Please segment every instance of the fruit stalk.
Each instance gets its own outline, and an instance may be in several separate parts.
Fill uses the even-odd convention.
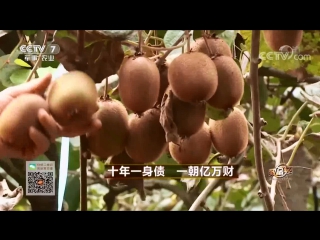
[[[267,183],[265,175],[262,156],[261,141],[260,107],[259,90],[258,66],[259,62],[260,33],[260,30],[252,30],[251,60],[250,65],[250,78],[251,98],[253,114],[253,124],[254,146],[254,152],[256,168],[261,189],[264,199],[266,207],[269,212],[274,210]]]

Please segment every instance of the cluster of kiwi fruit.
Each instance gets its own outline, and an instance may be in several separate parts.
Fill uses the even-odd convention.
[[[39,109],[44,109],[49,112],[60,126],[65,127],[72,127],[72,129],[82,128],[91,123],[92,116],[98,109],[97,100],[98,96],[95,85],[91,78],[85,73],[78,71],[72,71],[62,76],[51,84],[49,88],[47,99],[42,96],[35,94],[23,94],[12,100],[9,104],[3,111],[0,116],[0,140],[6,145],[23,153],[34,148],[34,144],[29,135],[30,127],[33,127],[47,135],[47,134],[39,122],[38,117],[38,113]]]
[[[235,157],[244,150],[248,142],[248,130],[246,118],[240,110],[234,108],[242,98],[244,85],[242,74],[239,68],[233,59],[230,48],[222,39],[215,37],[206,38],[209,49],[208,51],[204,38],[197,39],[191,47],[192,51],[182,54],[173,60],[170,64],[166,63],[160,66],[142,54],[125,57],[118,73],[119,77],[119,94],[122,101],[110,100],[104,103],[104,109],[100,107],[97,113],[102,123],[102,129],[88,137],[91,152],[104,159],[111,157],[110,163],[115,163],[147,164],[155,161],[168,150],[172,157],[180,164],[202,164],[206,162],[214,146],[217,151],[229,157]],[[177,128],[177,133],[180,139],[179,143],[167,142],[165,128],[160,124],[162,99],[168,94],[172,92],[172,118]],[[226,111],[232,109],[231,113],[223,119],[206,121],[206,107],[207,103],[215,108]]]
[[[243,95],[244,87],[243,77],[239,68],[233,59],[230,47],[221,39],[214,36],[197,39],[191,46],[191,51],[182,54],[173,60],[170,64],[166,63],[160,66],[141,53],[125,57],[118,72],[119,78],[118,91],[122,102],[107,96],[99,98],[93,80],[83,72],[74,71],[64,75],[55,81],[49,89],[47,100],[38,95],[30,94],[21,96],[16,99],[5,109],[0,118],[0,134],[1,140],[20,149],[28,147],[32,142],[28,137],[27,131],[31,125],[42,130],[37,119],[37,111],[41,108],[47,109],[61,126],[80,127],[90,122],[93,116],[99,118],[103,126],[97,131],[86,135],[90,152],[104,160],[111,158],[111,162],[139,164],[144,164],[156,161],[162,154],[168,150],[173,158],[180,164],[201,164],[205,163],[214,147],[218,152],[231,158],[236,156],[246,148],[248,141],[248,130],[246,118],[242,112],[236,108]],[[170,92],[172,96],[172,119],[177,128],[177,133],[180,139],[179,143],[167,142],[165,129],[160,122],[162,101]],[[206,103],[229,114],[223,119],[219,119],[206,121]],[[24,119],[23,123],[10,119],[13,112],[20,115],[19,120]]]

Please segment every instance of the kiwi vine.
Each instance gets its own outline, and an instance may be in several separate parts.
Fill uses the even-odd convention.
[[[16,34],[17,40],[16,47],[0,56],[0,82],[3,90],[43,76],[43,73],[61,66],[67,71],[52,82],[43,96],[33,93],[19,96],[0,112],[0,142],[6,146],[27,153],[34,145],[28,133],[31,126],[45,133],[37,118],[37,113],[41,107],[46,110],[63,129],[80,129],[89,125],[93,117],[100,120],[101,128],[95,132],[79,136],[77,168],[70,170],[70,177],[77,179],[80,196],[77,200],[64,199],[65,209],[87,211],[90,200],[89,185],[100,184],[110,190],[101,197],[104,210],[125,209],[118,200],[119,195],[133,192],[143,202],[149,202],[150,190],[167,189],[183,202],[180,209],[192,211],[247,210],[251,205],[260,206],[260,210],[272,211],[281,210],[308,210],[308,195],[299,206],[289,200],[295,196],[295,191],[290,183],[300,178],[310,179],[319,174],[319,135],[320,79],[315,72],[310,72],[307,64],[315,64],[311,61],[295,60],[286,62],[289,69],[275,69],[260,58],[261,48],[281,55],[287,50],[284,46],[310,53],[309,34],[320,34],[315,30],[263,30],[242,31],[238,30],[21,30],[6,33],[5,35]],[[241,165],[237,172],[242,176],[249,176],[250,180],[234,179],[189,179],[182,173],[173,185],[168,179],[114,179],[106,169],[111,164],[199,165],[230,164]],[[21,44],[35,44],[40,38],[42,47],[52,43],[60,45],[60,52],[55,55],[55,68],[44,61],[41,53],[36,61],[27,61],[17,50]],[[292,178],[283,182],[269,175],[269,171],[280,164],[294,168]],[[21,165],[22,159],[8,159],[0,162],[0,166],[8,175],[14,175],[15,168],[23,172]],[[49,199],[24,197],[29,200],[33,211],[41,201],[49,209],[56,207],[57,197]],[[229,196],[238,194],[235,185],[250,189],[246,194],[252,194],[251,203],[242,197],[240,204]],[[59,162],[57,147],[59,143],[55,142],[44,155],[51,161]],[[25,174],[16,174],[15,179],[21,186],[25,186]],[[318,191],[314,180],[311,186],[304,186],[304,191]],[[213,206],[207,207],[209,197],[216,202]],[[167,206],[164,210],[175,210],[175,206]],[[318,199],[313,198],[313,206],[318,206]],[[293,96],[298,88],[300,97]],[[219,191],[218,197],[213,194]],[[281,97],[283,104],[279,106]],[[312,160],[304,162],[304,158]]]

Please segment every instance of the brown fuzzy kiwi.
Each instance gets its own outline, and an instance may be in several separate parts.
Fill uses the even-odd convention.
[[[274,51],[279,51],[282,47],[287,45],[291,47],[292,48],[299,46],[301,43],[303,35],[303,30],[265,30],[263,31],[265,40],[268,46]]]
[[[65,74],[60,77],[61,78],[56,79],[50,88],[47,99],[49,106],[50,112],[54,118],[61,126],[76,125],[84,125],[89,123],[93,115],[98,109],[97,101],[98,95],[95,84],[91,77],[86,74],[86,73],[78,71],[72,71]]]
[[[223,39],[219,38],[207,38],[207,43],[210,49],[212,56],[217,55],[222,55],[232,57],[232,53],[230,48],[226,42]],[[192,43],[191,46],[192,51],[197,52],[201,52],[211,57],[204,39],[203,37],[196,39],[195,42]]]
[[[95,115],[101,121],[102,125],[101,129],[93,133],[87,135],[89,149],[94,155],[98,156],[103,159],[107,159],[108,157],[116,155],[120,153],[124,150],[129,131],[128,126],[128,115],[127,111],[121,102],[111,99],[105,100],[98,100],[99,110]]]
[[[194,102],[207,101],[215,92],[217,88],[218,82],[218,76],[217,71],[215,65],[211,59],[206,55],[202,53],[198,52],[191,52],[182,54],[173,60],[170,65],[168,72],[168,77],[169,83],[172,88],[173,93],[181,100],[187,102]]]
[[[214,120],[210,119],[209,123],[212,141],[215,148],[220,153],[229,157],[235,157],[239,154],[243,152],[247,146],[248,142],[248,128],[247,121],[243,113],[239,109],[235,108],[234,109],[227,118],[220,120]]]
[[[140,114],[145,111],[151,108],[155,105],[158,98],[160,87],[160,74],[155,62],[143,56],[134,56],[125,58],[119,71],[119,92],[122,102],[126,107],[128,109],[135,113]]]
[[[141,115],[143,116],[137,116],[137,115],[129,120],[129,135],[126,147],[126,151],[131,158],[138,164],[149,163],[157,160],[165,150],[167,144],[165,137],[165,133],[159,121],[160,119],[160,111],[154,108],[148,110]]]
[[[208,101],[209,104],[214,107],[220,109],[226,109],[234,107],[241,99],[243,95],[244,89],[244,82],[242,74],[239,67],[232,58],[225,56],[221,56],[214,59],[215,64],[218,72],[218,85],[217,89],[215,93]]]
[[[156,105],[157,105],[161,104],[163,96],[166,90],[169,85],[168,78],[168,64],[166,63],[159,67],[160,79],[160,88],[158,98]]]
[[[172,97],[172,106],[173,120],[176,125],[178,133],[179,136],[183,138],[188,137],[189,137],[197,132],[203,125],[204,119],[205,121],[206,109],[206,105],[203,103],[192,103],[184,102],[179,99],[173,94]],[[169,86],[166,92],[168,95],[170,88],[171,90],[170,86]]]
[[[178,163],[183,164],[203,164],[208,158],[211,152],[212,148],[212,144],[210,136],[210,131],[208,125],[205,123],[203,123],[202,128],[196,133],[189,138],[182,140],[179,146],[171,142],[169,144],[169,150],[171,155]]]
[[[0,138],[2,142],[16,149],[24,152],[26,150],[34,147],[34,143],[29,136],[29,130],[31,126],[32,126],[39,130],[43,131],[43,128],[40,124],[38,120],[38,112],[40,108],[44,109],[48,112],[48,105],[46,101],[41,96],[34,94],[23,94],[13,100],[3,111],[0,116]]]

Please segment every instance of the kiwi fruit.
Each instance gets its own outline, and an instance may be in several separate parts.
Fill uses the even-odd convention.
[[[244,91],[244,82],[242,74],[240,69],[236,63],[231,57],[223,56],[219,56],[213,60],[216,67],[218,74],[218,85],[217,89],[215,93],[208,101],[211,106],[220,109],[226,109],[234,107],[241,99],[243,95]]]
[[[31,126],[43,132],[43,128],[38,119],[38,112],[40,108],[44,109],[48,112],[48,105],[44,98],[38,95],[34,94],[23,94],[11,101],[7,107],[3,111],[0,116],[0,138],[2,142],[14,148],[23,152],[28,149],[32,149],[34,145],[33,141],[29,138],[29,130]]]
[[[134,161],[137,164],[149,163],[157,160],[162,154],[165,151],[167,143],[166,142],[165,133],[159,121],[160,119],[160,110],[153,108],[143,113],[141,116],[130,117],[129,124],[129,135],[126,147],[126,152]]]
[[[205,119],[206,111],[206,105],[202,103],[192,103],[184,102],[179,99],[172,93],[172,106],[173,120],[176,125],[179,136],[183,138],[189,137],[197,132],[203,125]],[[168,95],[171,88],[169,86],[166,92]]]
[[[102,159],[107,159],[108,157],[116,155],[120,153],[124,150],[129,131],[128,126],[128,115],[127,111],[121,102],[113,99],[108,99],[104,100],[102,99],[98,101],[99,109],[95,114],[98,119],[100,119],[102,126],[98,131],[91,133],[87,135],[89,149],[94,155],[98,156]]]
[[[119,76],[119,93],[121,100],[125,107],[135,113],[140,114],[147,110],[151,108],[155,105],[158,98],[160,87],[160,74],[155,62],[143,56],[132,56],[124,59],[118,74]]]
[[[165,92],[169,85],[168,78],[168,64],[166,63],[159,67],[160,79],[160,88],[158,98],[156,105],[157,105],[161,104],[163,96]]]
[[[215,92],[217,88],[218,82],[218,76],[216,68],[214,63],[208,56],[203,53],[197,52],[183,53],[172,61],[168,70],[168,77],[169,83],[175,96],[181,100],[187,102],[196,102],[207,101]]]
[[[223,39],[219,38],[207,38],[207,43],[212,55],[213,56],[217,55],[219,56],[220,55],[232,57],[232,53],[230,48],[229,46]],[[192,51],[197,52],[201,52],[211,57],[204,39],[203,37],[196,39],[195,42],[192,43],[191,46]]]
[[[171,155],[178,163],[183,164],[201,164],[205,163],[209,156],[211,152],[212,148],[212,144],[210,136],[210,131],[208,125],[204,122],[200,130],[189,138],[181,140],[180,146],[175,144],[171,142],[169,144],[169,150]]]
[[[248,142],[248,133],[249,135],[247,121],[243,113],[239,109],[235,108],[225,119],[218,120],[214,120],[210,119],[209,124],[211,135],[213,145],[217,151],[224,155],[228,157],[235,157],[239,154],[243,152],[247,146]]]
[[[296,47],[300,45],[303,37],[303,30],[264,30],[263,32],[265,41],[270,48],[274,51],[278,51],[284,46],[289,46],[292,48]]]
[[[61,126],[78,125],[84,125],[88,124],[91,120],[93,114],[99,109],[97,103],[98,94],[96,88],[95,84],[91,77],[85,73],[80,71],[72,71],[63,75],[59,78],[54,81],[49,90],[47,99],[49,107],[50,112],[54,118]]]

